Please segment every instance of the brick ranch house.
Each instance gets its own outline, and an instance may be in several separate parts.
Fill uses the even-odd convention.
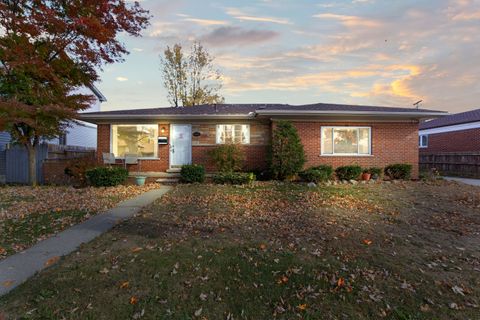
[[[421,153],[465,152],[480,152],[480,109],[446,116],[438,119],[422,122],[419,128],[419,145]]]
[[[100,163],[104,153],[113,153],[120,163],[126,153],[138,154],[140,158],[140,166],[136,165],[128,166],[131,172],[161,172],[178,170],[182,165],[191,163],[205,165],[208,171],[214,171],[214,167],[208,156],[208,151],[221,144],[232,142],[242,144],[246,157],[245,170],[252,170],[266,168],[266,156],[275,123],[280,120],[290,120],[297,129],[305,150],[307,162],[305,167],[328,163],[334,167],[351,164],[357,164],[363,167],[381,167],[395,163],[412,163],[414,177],[418,176],[418,127],[421,120],[444,116],[445,112],[421,109],[325,104],[299,105],[273,104],[224,104],[189,107],[141,109],[88,113],[80,115],[80,119],[97,125],[97,156]]]

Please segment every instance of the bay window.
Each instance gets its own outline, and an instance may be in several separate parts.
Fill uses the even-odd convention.
[[[250,144],[250,125],[237,124],[225,125],[217,125],[216,132],[216,144],[225,144],[229,143],[240,144]]]
[[[338,155],[342,156],[357,155],[371,155],[371,127],[321,127],[321,155]]]
[[[140,158],[156,158],[158,151],[157,141],[158,135],[158,125],[146,124],[135,125],[111,125],[112,146],[111,150],[115,157],[124,158],[126,154],[135,154]]]

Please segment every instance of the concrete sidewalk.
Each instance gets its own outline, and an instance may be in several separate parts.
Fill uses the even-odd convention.
[[[78,249],[80,245],[90,241],[109,230],[121,221],[131,217],[138,212],[144,207],[163,195],[172,188],[167,186],[162,186],[161,188],[149,191],[132,199],[122,202],[116,207],[102,214],[99,214],[52,237],[38,243],[29,249],[6,258],[0,262],[0,296],[5,294],[24,282],[36,273],[50,266],[58,261],[60,257],[68,254]]]
[[[480,186],[480,179],[461,178],[459,177],[443,177],[445,180],[452,181],[460,182],[466,184],[476,186]]]

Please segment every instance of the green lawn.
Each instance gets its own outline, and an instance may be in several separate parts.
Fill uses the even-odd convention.
[[[480,313],[480,189],[446,182],[430,183],[410,183],[395,184],[319,187],[314,190],[298,184],[261,183],[253,187],[202,185],[180,185],[141,214],[87,245],[0,299],[0,308],[7,318],[44,319],[330,319],[476,319]]]

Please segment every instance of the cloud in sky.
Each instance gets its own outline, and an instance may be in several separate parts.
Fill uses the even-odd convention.
[[[399,1],[355,0],[314,3],[307,0],[267,1],[244,0],[239,6],[231,1],[226,5],[212,1],[181,0],[173,2],[165,0],[146,0],[141,3],[154,15],[151,26],[145,31],[143,38],[125,39],[127,46],[132,53],[123,64],[116,64],[111,68],[106,68],[99,86],[108,98],[106,109],[167,106],[166,94],[162,86],[158,55],[166,46],[179,42],[188,47],[193,40],[201,40],[213,55],[224,76],[225,81],[223,90],[227,103],[258,102],[300,103],[329,102],[402,106],[410,107],[417,100],[425,100],[422,106],[454,112],[479,107],[480,85],[480,0],[405,0]],[[118,90],[119,82],[136,79],[127,83],[135,84],[140,80],[143,84],[130,89]]]
[[[235,46],[254,45],[260,43],[269,41],[277,37],[279,33],[274,31],[268,30],[259,30],[251,29],[247,30],[240,27],[221,27],[214,30],[208,34],[202,37],[202,41],[204,41],[207,45],[218,46]]]

